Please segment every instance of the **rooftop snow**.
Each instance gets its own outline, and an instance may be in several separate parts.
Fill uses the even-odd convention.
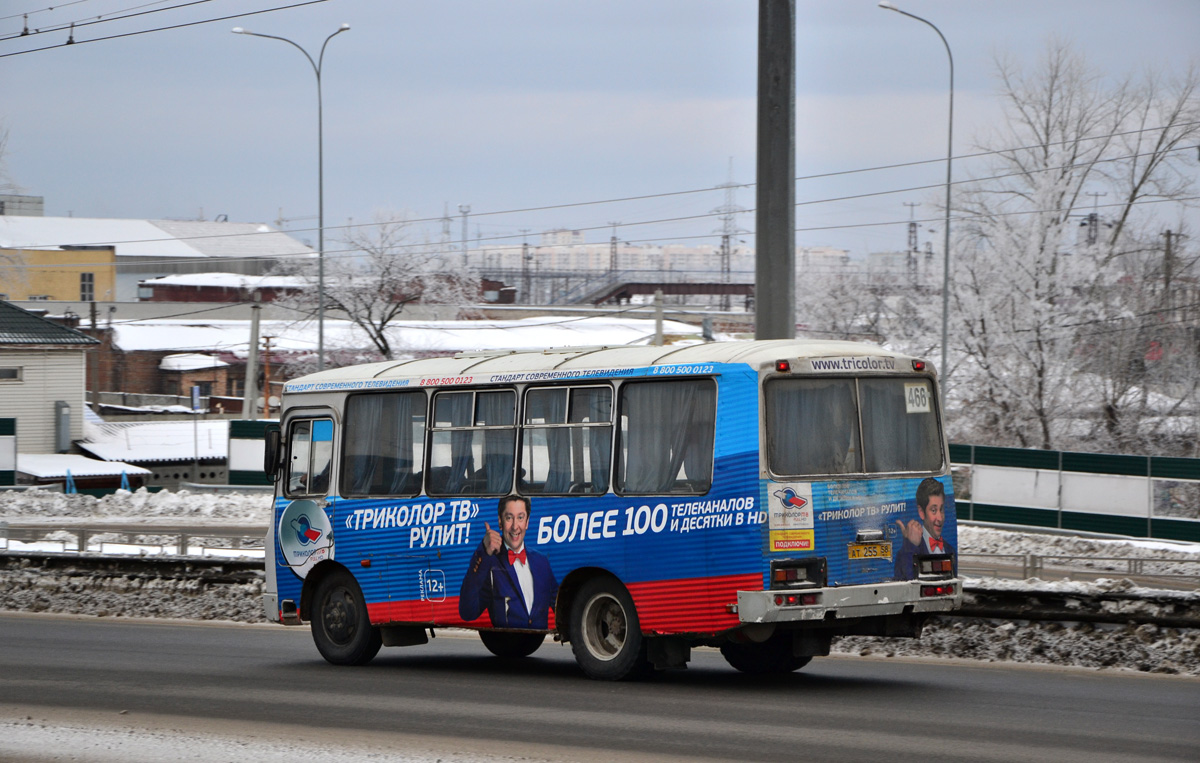
[[[141,463],[221,459],[226,459],[228,450],[228,420],[205,420],[201,421],[126,422],[85,426],[87,440],[77,442],[78,447],[106,461],[128,461]]]
[[[209,355],[193,353],[182,353],[163,357],[159,365],[159,369],[170,371],[183,371],[215,368],[230,365]]]
[[[540,317],[515,320],[442,321],[401,321],[392,324],[389,334],[392,345],[401,352],[452,352],[499,349],[542,349],[558,347],[637,344],[651,341],[655,332],[654,321],[603,317],[578,318]],[[190,321],[164,320],[113,321],[114,344],[124,351],[159,351],[232,352],[245,357],[249,343],[250,321],[224,320]],[[272,347],[281,352],[311,352],[317,349],[317,327],[314,320],[299,321],[261,321],[260,335],[273,337]],[[365,333],[348,320],[325,320],[325,347],[368,349],[371,344]],[[663,329],[666,334],[700,336],[698,327],[674,321],[664,321]]]
[[[216,287],[239,289],[271,288],[278,289],[302,289],[307,285],[303,279],[287,276],[254,275],[220,272],[169,275],[145,280],[140,283],[145,286],[171,286]]]
[[[18,453],[16,471],[37,478],[50,478],[66,476],[68,469],[74,478],[85,477],[118,476],[124,473],[128,475],[150,475],[150,470],[120,461],[103,461],[72,454],[34,454]]]
[[[115,247],[117,256],[202,258],[207,257],[263,257],[293,255],[312,255],[313,251],[286,234],[259,223],[224,223],[201,221],[188,222],[115,219],[8,216],[0,215],[0,247],[40,249],[83,245]]]

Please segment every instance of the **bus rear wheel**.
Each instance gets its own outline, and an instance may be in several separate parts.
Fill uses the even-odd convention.
[[[762,643],[748,642],[743,643],[729,642],[722,645],[720,649],[722,655],[731,666],[744,673],[759,675],[790,673],[803,667],[811,661],[811,656],[797,656],[793,654],[793,642],[792,635],[785,631],[779,631]]]
[[[533,654],[542,644],[545,638],[545,633],[515,633],[488,631],[480,631],[479,635],[484,645],[493,655],[504,658],[522,658]]]
[[[634,603],[626,589],[612,576],[600,576],[588,580],[580,589],[572,607],[570,618],[570,637],[575,660],[589,677],[600,680],[620,680],[638,676],[645,662],[644,641]]]
[[[363,665],[370,661],[378,652],[383,643],[379,629],[371,625],[364,598],[361,589],[351,574],[344,570],[337,570],[325,577],[317,586],[313,608],[314,617],[311,626],[314,641],[319,651],[328,662],[337,665]]]

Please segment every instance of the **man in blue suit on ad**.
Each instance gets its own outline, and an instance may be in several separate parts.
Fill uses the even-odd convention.
[[[471,559],[461,585],[459,599],[459,615],[465,621],[475,620],[487,609],[493,627],[544,630],[548,628],[548,611],[554,604],[557,593],[557,581],[546,556],[525,547],[524,538],[529,525],[531,506],[529,498],[520,496],[506,496],[499,501],[499,532],[485,522],[485,538]]]
[[[906,523],[897,519],[904,540],[895,558],[894,574],[895,580],[913,580],[916,576],[914,556],[932,554],[950,554],[954,559],[955,571],[957,566],[957,558],[953,556],[955,551],[953,545],[942,536],[945,519],[945,489],[939,480],[931,477],[923,480],[918,486],[915,497],[921,522],[911,519]]]

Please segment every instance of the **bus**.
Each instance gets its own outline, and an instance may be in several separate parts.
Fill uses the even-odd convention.
[[[268,533],[264,609],[270,621],[309,625],[318,651],[331,664],[365,664],[384,646],[424,645],[439,627],[477,630],[485,649],[502,658],[527,657],[549,637],[569,645],[582,671],[595,679],[619,680],[687,666],[693,646],[716,646],[732,667],[748,673],[789,673],[826,654],[834,636],[919,637],[925,618],[961,605],[954,498],[935,371],[927,361],[856,342],[768,340],[669,346],[631,346],[476,352],[330,369],[285,383],[280,421],[268,430],[265,469],[275,482],[274,516]]]

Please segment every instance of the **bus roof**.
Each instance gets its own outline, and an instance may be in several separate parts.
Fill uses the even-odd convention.
[[[575,347],[539,350],[501,350],[459,353],[452,356],[381,362],[330,369],[293,380],[287,385],[323,385],[327,383],[424,377],[450,378],[463,375],[579,369],[619,369],[695,363],[746,363],[755,369],[783,358],[874,357],[909,358],[874,345],[846,341],[796,340],[765,340],[658,346],[613,346]]]

